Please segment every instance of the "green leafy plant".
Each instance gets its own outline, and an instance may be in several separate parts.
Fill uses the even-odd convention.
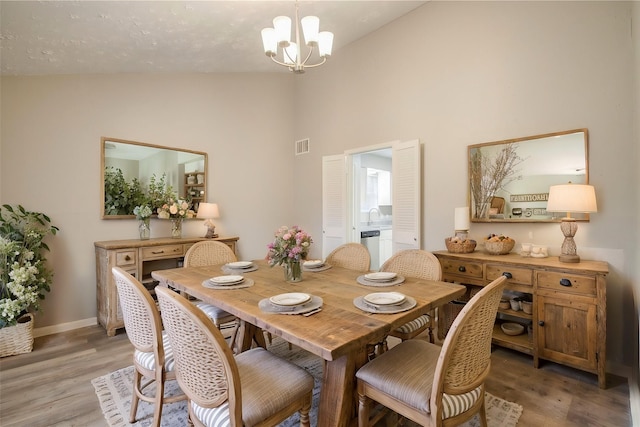
[[[121,169],[117,168],[109,167],[105,169],[104,185],[105,215],[131,215],[135,207],[147,203],[147,198],[140,182],[137,178],[133,178],[131,182],[127,182]]]
[[[47,267],[44,253],[50,249],[43,240],[47,235],[55,235],[59,228],[51,224],[50,218],[42,213],[28,211],[20,205],[15,207],[5,204],[0,209],[0,328],[16,324],[20,315],[30,310],[40,310],[39,302],[45,298],[45,293],[50,291],[53,276],[53,272]]]

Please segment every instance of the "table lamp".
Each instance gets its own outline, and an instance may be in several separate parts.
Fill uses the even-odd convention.
[[[219,209],[217,203],[200,203],[198,209],[196,218],[205,219],[204,225],[207,227],[207,232],[204,238],[215,238],[219,236],[215,232],[215,226],[212,220],[219,218]]]
[[[454,228],[455,236],[460,238],[464,240],[467,238],[470,227],[470,214],[469,207],[455,207]]]
[[[575,218],[571,218],[571,212],[584,213],[597,212],[597,206],[594,187],[590,185],[574,184],[571,183],[567,184],[550,186],[547,208],[547,212],[567,212],[567,216],[562,218],[561,229],[565,237],[561,249],[561,254],[558,261],[569,263],[576,263],[580,262],[580,258],[577,254],[577,248],[574,239],[578,227]]]

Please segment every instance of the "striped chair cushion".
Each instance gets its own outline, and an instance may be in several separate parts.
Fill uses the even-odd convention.
[[[418,330],[422,328],[430,323],[430,316],[426,314],[420,316],[412,321],[408,322],[396,329],[396,333],[397,332],[405,334]]]
[[[218,407],[214,408],[204,408],[191,401],[191,407],[194,415],[207,427],[226,427],[230,425],[229,404],[228,406],[228,401]]]
[[[204,312],[207,316],[215,322],[220,319],[231,316],[231,314],[216,306],[200,301],[194,303],[194,305]]]
[[[155,370],[155,357],[154,352],[142,352],[135,349],[134,357],[137,363],[149,370]],[[165,371],[169,372],[174,370],[174,359],[172,350],[170,342],[167,334],[163,330],[162,334],[163,344],[165,356]]]
[[[443,419],[450,418],[465,412],[471,408],[477,401],[481,394],[482,389],[482,385],[466,393],[459,395],[451,395],[443,393],[442,403],[443,407]]]

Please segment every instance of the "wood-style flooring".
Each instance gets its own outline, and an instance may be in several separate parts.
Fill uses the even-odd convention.
[[[133,349],[122,329],[115,337],[108,337],[99,325],[63,333],[36,338],[32,353],[0,358],[0,425],[4,427],[19,426],[106,426],[105,421],[92,385],[91,379],[131,364]],[[596,376],[548,362],[539,369],[533,369],[531,357],[505,349],[495,348],[492,357],[492,370],[486,385],[487,391],[504,399],[521,404],[525,408],[517,427],[545,427],[550,426],[575,427],[596,426],[631,427],[628,384],[625,378],[609,375],[607,390],[598,389]]]

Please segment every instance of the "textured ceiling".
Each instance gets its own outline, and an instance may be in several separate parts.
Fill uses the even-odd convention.
[[[293,18],[295,7],[293,1],[106,1],[2,1],[0,3],[0,72],[4,75],[26,75],[141,72],[270,72],[287,70],[270,61],[263,53],[260,32],[262,28],[272,26],[272,18],[278,15],[287,15]],[[340,48],[370,33],[425,3],[424,1],[299,1],[300,17],[313,14],[320,18],[320,31],[334,31],[334,55],[338,54]]]

